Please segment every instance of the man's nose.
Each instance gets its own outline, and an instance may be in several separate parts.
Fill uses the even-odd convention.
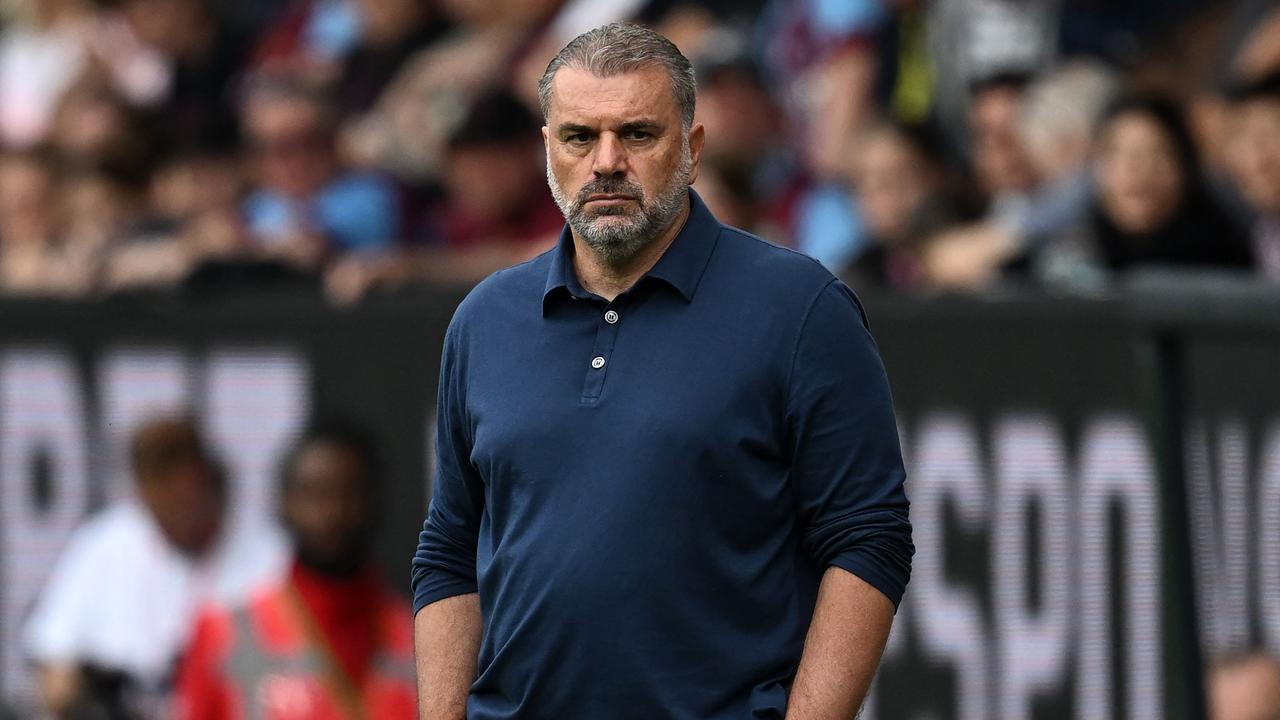
[[[593,160],[593,172],[597,178],[612,177],[624,175],[627,169],[626,152],[617,135],[611,132],[605,132],[600,135],[596,144]]]

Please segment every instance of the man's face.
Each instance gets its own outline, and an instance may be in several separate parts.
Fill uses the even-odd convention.
[[[1240,189],[1254,207],[1268,214],[1280,214],[1280,99],[1260,99],[1241,104],[1233,113],[1233,132],[1228,142],[1229,165]]]
[[[188,554],[197,555],[207,550],[217,534],[221,524],[225,503],[225,497],[215,469],[206,459],[190,458],[141,478],[139,488],[142,499],[166,537],[175,547]]]
[[[284,497],[284,518],[299,554],[305,563],[316,569],[330,568],[353,569],[362,558],[368,527],[370,509],[368,505],[367,471],[358,455],[343,444],[328,442],[313,442],[300,451],[289,470],[291,475]]]
[[[871,135],[864,141],[862,151],[855,164],[855,184],[858,203],[864,214],[867,226],[872,236],[882,243],[895,244],[906,242],[911,225],[928,200],[934,189],[935,181],[927,161],[905,141],[892,131],[881,131]]]
[[[553,81],[547,123],[543,130],[547,159],[548,182],[553,195],[574,232],[606,262],[624,262],[663,231],[685,206],[688,186],[696,179],[704,132],[699,124],[686,135],[682,127],[681,114],[665,70],[652,66],[609,77],[600,77],[570,66],[559,70]]]
[[[970,110],[970,122],[975,170],[984,190],[990,194],[1026,192],[1034,186],[1036,178],[1030,160],[1022,143],[1018,128],[1019,115],[1021,107],[1021,94],[1018,89],[1008,86],[997,86],[986,90],[974,97]]]
[[[322,188],[334,175],[333,139],[325,126],[321,109],[303,99],[266,97],[250,103],[246,123],[261,185],[294,198],[304,198]]]

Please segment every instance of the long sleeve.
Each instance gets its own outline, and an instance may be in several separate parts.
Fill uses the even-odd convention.
[[[887,378],[858,301],[844,284],[834,279],[814,299],[797,339],[788,388],[788,421],[793,482],[804,529],[804,546],[819,567],[838,566],[860,577],[898,604],[909,578],[913,548],[904,483],[905,475]]]
[[[415,613],[427,604],[452,596],[476,592],[476,555],[477,537],[484,508],[484,484],[470,461],[472,441],[465,401],[463,374],[465,359],[459,339],[458,320],[446,335],[443,353],[437,405],[437,470],[434,478],[431,501],[412,566],[412,583]]]

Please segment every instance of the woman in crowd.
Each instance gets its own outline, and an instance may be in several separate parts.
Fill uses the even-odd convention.
[[[1176,104],[1159,97],[1134,96],[1121,99],[1105,114],[1098,129],[1094,155],[1094,196],[1088,213],[1079,226],[1050,245],[1040,259],[1041,271],[1052,281],[1079,282],[1085,265],[1104,274],[1151,266],[1247,269],[1253,266],[1252,254],[1242,232],[1211,194],[1202,177],[1193,141]]]

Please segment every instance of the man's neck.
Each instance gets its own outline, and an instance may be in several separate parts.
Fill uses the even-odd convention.
[[[687,200],[682,209],[654,239],[645,245],[633,256],[616,264],[605,262],[574,232],[573,237],[575,248],[573,265],[578,280],[587,291],[611,301],[630,288],[657,263],[683,228],[692,209]]]

